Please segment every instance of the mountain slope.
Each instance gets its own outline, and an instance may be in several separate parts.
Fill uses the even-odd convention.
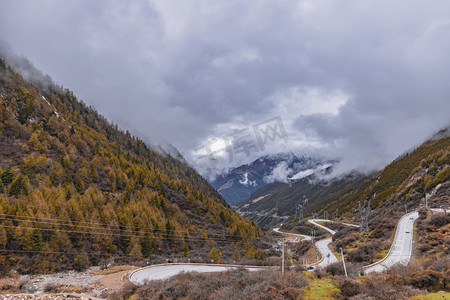
[[[301,212],[303,206],[303,216],[309,216],[313,213],[320,211],[321,207],[326,203],[337,201],[344,196],[355,194],[365,183],[368,177],[360,174],[354,174],[339,178],[330,181],[320,180],[316,173],[292,183],[273,183],[264,187],[252,194],[250,198],[239,203],[237,207],[237,212],[249,219],[253,221],[259,226],[267,227],[275,225],[285,219],[295,216]]]
[[[434,207],[450,203],[450,195],[448,194],[450,177],[450,138],[447,134],[441,135],[442,131],[427,141],[412,151],[403,155],[391,163],[382,170],[376,174],[366,183],[365,188],[355,195],[341,198],[338,202],[330,203],[323,207],[321,211],[327,210],[336,212],[339,214],[345,214],[357,207],[358,201],[365,202],[369,201],[372,208],[387,206],[400,207],[404,210],[404,205],[411,207],[416,207],[420,205],[425,205],[425,196],[428,194],[438,195],[443,194],[442,198],[432,198],[435,200]],[[442,130],[448,133],[448,129]]]
[[[319,180],[320,176],[313,175],[289,184],[273,183],[253,193],[249,199],[238,204],[238,212],[262,226],[273,225],[288,217],[293,217],[298,209],[298,205],[303,204],[305,217],[315,213],[334,217],[343,215],[352,216],[360,201],[366,206],[370,199],[371,208],[382,207],[389,207],[396,210],[400,207],[404,210],[404,204],[412,208],[425,203],[425,197],[436,206],[445,205],[450,202],[449,186],[450,172],[449,154],[450,148],[450,140],[448,128],[441,131],[419,147],[397,159],[380,171],[368,176],[357,174],[352,174],[329,181]]]
[[[262,232],[253,224],[234,213],[221,196],[200,176],[191,168],[168,155],[158,154],[139,139],[111,124],[94,110],[76,99],[73,93],[46,81],[37,82],[40,86],[32,84],[13,71],[4,60],[0,61],[0,269],[5,270],[17,266],[25,271],[44,272],[54,271],[63,268],[82,268],[109,257],[142,258],[160,254],[191,253],[206,257],[205,253],[216,247],[229,256],[232,242],[238,251],[253,250],[253,238],[260,236]]]

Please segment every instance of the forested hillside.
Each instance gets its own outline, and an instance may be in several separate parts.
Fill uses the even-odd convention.
[[[394,209],[399,208],[403,210],[405,205],[410,208],[415,208],[421,205],[425,206],[425,198],[429,198],[429,206],[435,207],[450,204],[450,139],[448,128],[443,130],[414,150],[403,155],[391,163],[365,183],[364,188],[354,195],[348,195],[335,202],[326,204],[319,212],[330,211],[339,214],[343,214],[348,213],[351,209],[356,208],[359,201],[367,203],[370,200],[371,209],[382,206]]]
[[[219,194],[200,176],[191,168],[168,155],[161,155],[149,148],[144,142],[110,123],[92,108],[77,100],[73,93],[54,84],[35,85],[25,80],[8,66],[4,60],[0,61],[0,268],[3,272],[13,267],[26,271],[49,272],[64,268],[83,268],[109,258],[119,257],[146,258],[159,254],[197,255],[199,259],[206,259],[205,253],[231,255],[249,254],[250,258],[254,250],[253,238],[259,237],[262,233],[255,225],[234,213]]]

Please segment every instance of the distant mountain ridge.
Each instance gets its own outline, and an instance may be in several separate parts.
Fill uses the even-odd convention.
[[[229,204],[233,205],[249,197],[254,192],[272,182],[286,182],[291,179],[301,176],[307,176],[315,170],[331,163],[315,156],[299,156],[291,152],[286,153],[280,153],[273,155],[269,155],[261,157],[251,163],[240,166],[231,170],[227,173],[219,176],[214,180],[209,183],[222,195]]]

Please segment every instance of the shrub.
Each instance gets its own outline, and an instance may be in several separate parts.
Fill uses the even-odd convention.
[[[441,274],[435,271],[429,270],[424,271],[426,272],[419,272],[413,275],[411,282],[412,286],[413,286],[420,289],[426,289],[429,291],[435,290],[439,288],[439,286]]]
[[[363,281],[360,286],[360,293],[369,296],[373,297],[377,299],[390,299],[394,300],[401,299],[406,299],[410,297],[419,293],[419,290],[415,290],[409,286],[401,285],[395,285],[388,283],[382,275],[378,275],[376,276],[370,277]]]
[[[218,274],[188,273],[179,274],[169,279],[162,281],[153,281],[141,287],[136,291],[140,299],[175,299],[185,297],[192,299],[298,299],[301,295],[301,287],[306,286],[309,282],[298,273],[292,272],[287,272],[283,275],[278,271],[272,271],[268,270],[252,272],[244,269],[237,269]]]
[[[87,255],[77,255],[77,256],[74,260],[74,269],[78,271],[84,271],[89,265],[89,259]]]
[[[359,230],[358,228],[352,227],[348,227],[348,226],[338,230],[332,238],[333,242],[342,238],[345,237],[349,236],[352,232],[355,232]]]
[[[342,263],[338,262],[335,263],[331,264],[327,266],[326,266],[325,270],[327,274],[328,273],[334,276],[337,275],[345,275]]]
[[[359,247],[356,250],[352,251],[348,254],[348,260],[351,262],[367,262],[372,260],[370,259],[374,256],[377,246],[377,244],[373,242],[369,242],[369,243],[364,244]]]
[[[58,285],[54,283],[47,283],[44,287],[44,291],[47,292],[56,291],[58,287]]]
[[[354,280],[344,280],[339,283],[339,285],[342,295],[346,297],[351,297],[357,295],[361,292],[361,284]]]
[[[423,208],[422,207],[419,211],[419,220],[425,220],[427,217],[427,210]]]
[[[123,297],[123,299],[128,299],[133,295],[136,293],[137,287],[136,285],[131,282],[127,282],[122,288],[120,292],[120,293]]]
[[[437,214],[433,214],[430,219],[429,224],[437,227],[441,227],[449,223],[450,222],[450,218],[447,214],[443,213],[439,213]]]

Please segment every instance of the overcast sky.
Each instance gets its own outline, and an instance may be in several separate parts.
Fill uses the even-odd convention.
[[[416,146],[438,129],[449,124],[450,118],[450,1],[335,1],[331,0],[287,1],[164,1],[0,0],[0,39],[7,43],[16,54],[25,56],[39,69],[48,74],[58,83],[73,90],[78,97],[121,126],[147,140],[170,142],[205,175],[210,162],[203,147],[208,141],[214,151],[223,149],[228,140],[232,145],[231,152],[222,151],[214,154],[219,167],[247,162],[259,155],[291,150],[300,153],[318,153],[340,158],[339,170],[369,170],[381,167],[405,151]],[[274,129],[277,135],[261,144],[256,135],[256,124]],[[246,148],[236,142],[237,137],[252,147]]]

